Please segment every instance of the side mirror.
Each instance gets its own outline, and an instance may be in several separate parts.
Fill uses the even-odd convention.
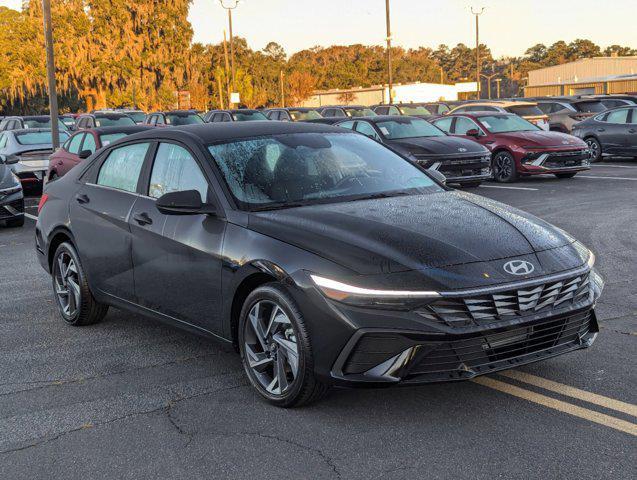
[[[82,150],[78,155],[80,159],[84,159],[89,158],[92,154],[93,153],[89,150]]]
[[[19,162],[19,157],[15,155],[0,155],[0,163],[2,163],[8,165],[15,164]]]
[[[446,176],[437,170],[433,170],[427,169],[428,173],[436,180],[444,185],[446,185]]]
[[[480,131],[477,129],[468,129],[470,130],[466,131],[465,135],[477,138],[480,136]]]
[[[168,192],[156,200],[156,207],[162,214],[171,215],[192,215],[201,214],[216,215],[216,209],[214,205],[202,203],[200,193],[195,190]]]

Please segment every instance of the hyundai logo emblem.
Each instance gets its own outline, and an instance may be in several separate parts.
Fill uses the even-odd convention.
[[[521,260],[513,260],[504,264],[503,268],[507,273],[518,276],[523,275],[527,275],[533,272],[535,268],[533,264],[527,261]]]
[[[457,151],[461,152],[465,152],[468,150],[465,148],[461,147],[457,149],[459,150]]]

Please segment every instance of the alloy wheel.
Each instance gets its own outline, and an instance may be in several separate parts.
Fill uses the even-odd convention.
[[[244,342],[245,360],[255,379],[268,394],[278,396],[285,394],[292,386],[298,375],[299,363],[299,356],[296,335],[289,317],[276,303],[266,300],[262,300],[253,305],[246,320],[244,330]]]
[[[68,252],[62,251],[57,258],[54,277],[55,291],[58,303],[64,315],[68,318],[73,318],[79,308],[81,299],[79,275],[75,261]]]
[[[590,138],[586,140],[590,153],[590,160],[594,162],[595,161],[599,158],[600,154],[600,146],[598,142],[594,139]]]
[[[503,153],[496,154],[494,161],[494,175],[498,180],[502,181],[506,181],[511,177],[513,168],[512,159],[508,155]]]

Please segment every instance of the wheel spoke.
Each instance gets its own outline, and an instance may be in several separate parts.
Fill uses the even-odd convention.
[[[292,373],[295,378],[298,371],[298,351],[296,343],[287,339],[281,334],[278,334],[273,337],[273,339],[278,346],[279,357],[283,356],[287,361],[290,367]]]
[[[265,333],[266,336],[270,335],[274,335],[277,330],[277,325],[289,324],[290,322],[287,316],[279,306],[275,305],[272,310],[269,321],[268,326]]]
[[[67,274],[68,276],[69,272],[75,273],[77,275],[78,273],[74,261],[71,259],[68,264],[67,269]]]
[[[64,263],[64,256],[60,255],[57,260],[58,262],[58,267],[60,275],[61,278],[63,283],[65,282],[66,272],[66,267]]]
[[[276,394],[280,393],[280,389],[278,389],[278,377],[275,375],[271,382],[267,385],[266,390],[270,393]]]
[[[250,312],[249,317],[250,323],[257,339],[261,345],[264,351],[267,350],[267,346],[266,337],[262,324],[259,318],[260,306],[258,302]]]
[[[264,352],[255,352],[250,345],[246,344],[245,347],[246,354],[248,358],[248,363],[250,367],[259,372],[263,372],[266,368],[272,364],[273,359]]]
[[[79,306],[80,302],[80,289],[74,278],[70,277],[67,279],[67,283],[69,286],[70,292],[73,294],[69,296],[73,298],[73,313],[78,306]]]
[[[285,369],[285,359],[283,355],[278,355],[276,365],[276,375],[279,392],[280,393],[284,392],[288,388],[288,384],[287,375]]]

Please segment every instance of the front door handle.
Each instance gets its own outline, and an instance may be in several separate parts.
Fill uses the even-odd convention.
[[[603,132],[606,130],[603,128],[598,128],[597,131],[599,132]]]
[[[77,194],[75,197],[76,201],[81,204],[84,204],[89,203],[90,199],[89,198],[86,194]]]
[[[140,225],[151,225],[153,222],[146,212],[141,212],[143,213],[136,214],[133,216],[133,220],[134,220]]]

